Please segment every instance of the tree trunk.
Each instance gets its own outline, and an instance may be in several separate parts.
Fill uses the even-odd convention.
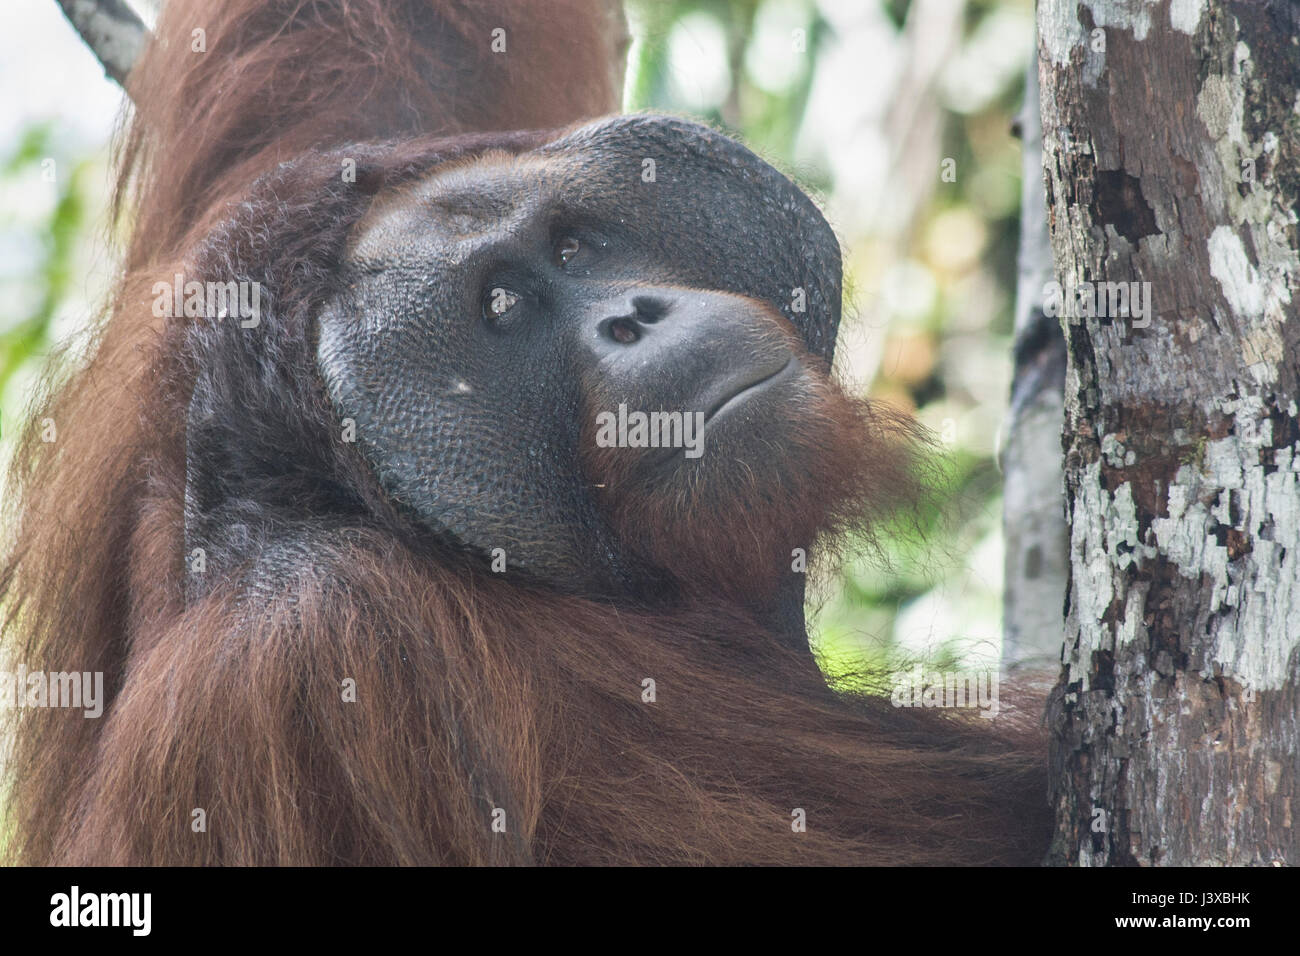
[[[1173,0],[1152,5],[1121,0],[1040,0],[1038,24],[1048,211],[1057,282],[1067,344],[1065,493],[1071,540],[1064,671],[1052,703],[1053,795],[1058,821],[1050,862],[1101,865],[1300,864],[1300,843],[1292,818],[1300,745],[1300,502],[1297,405],[1300,370],[1300,259],[1295,205],[1300,195],[1300,9],[1290,0]]]
[[[1065,347],[1058,319],[1044,315],[1042,291],[1054,274],[1046,216],[1037,63],[1032,58],[1027,72],[1024,104],[1017,124],[1022,144],[1022,201],[1015,317],[1014,369],[1010,401],[999,458],[1003,473],[1004,582],[1002,667],[1009,672],[1043,673],[1060,664],[1063,633],[1062,609],[1067,575],[1068,537],[1064,514],[1061,452]]]

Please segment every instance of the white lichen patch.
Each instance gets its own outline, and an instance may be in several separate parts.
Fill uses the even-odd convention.
[[[1078,645],[1069,660],[1070,680],[1089,690],[1089,671],[1095,651],[1117,650],[1146,638],[1144,589],[1127,590],[1125,569],[1162,555],[1187,579],[1206,591],[1206,614],[1221,616],[1209,625],[1217,642],[1201,676],[1212,678],[1215,666],[1256,690],[1286,687],[1289,661],[1300,642],[1300,458],[1292,447],[1271,451],[1277,469],[1267,474],[1259,461],[1259,450],[1272,446],[1272,424],[1257,397],[1248,397],[1223,404],[1218,410],[1236,416],[1235,434],[1200,445],[1195,460],[1181,466],[1166,493],[1166,515],[1154,519],[1144,541],[1130,481],[1108,494],[1101,479],[1101,460],[1086,467],[1074,505],[1072,529],[1072,616],[1077,625]],[[1132,455],[1111,435],[1102,438],[1103,457],[1112,467]],[[1238,531],[1246,549],[1234,557],[1219,539],[1225,527]],[[1115,600],[1122,601],[1122,614],[1113,627],[1102,621]]]
[[[1226,301],[1236,316],[1255,320],[1265,313],[1265,290],[1263,281],[1247,256],[1243,244],[1233,228],[1221,225],[1215,228],[1208,241],[1208,247],[1211,273],[1219,283]]]
[[[1121,570],[1126,570],[1134,560],[1142,557],[1151,550],[1142,543],[1131,483],[1125,482],[1116,489],[1112,498],[1108,532],[1108,542],[1111,554],[1115,555],[1115,564]],[[1119,549],[1121,545],[1126,546],[1126,551],[1121,553]]]
[[[1279,138],[1275,131],[1265,131],[1256,142],[1247,137],[1244,126],[1246,87],[1254,71],[1250,49],[1244,42],[1235,43],[1231,74],[1207,76],[1197,97],[1197,113],[1210,135],[1220,168],[1199,170],[1205,207],[1222,214],[1230,225],[1218,225],[1207,242],[1212,275],[1218,280],[1230,307],[1239,318],[1268,320],[1245,334],[1247,350],[1255,354],[1245,362],[1258,385],[1276,382],[1276,370],[1271,367],[1283,346],[1279,326],[1285,319],[1300,272],[1300,258],[1288,239],[1298,219],[1290,202],[1279,202],[1269,171],[1278,160]],[[1258,264],[1251,264],[1240,235],[1241,229],[1248,229]]]
[[[1244,87],[1238,77],[1230,77],[1219,74],[1212,74],[1206,78],[1197,97],[1197,114],[1204,124],[1212,139],[1217,140],[1227,138],[1232,144],[1244,144]]]
[[[1151,27],[1153,10],[1164,0],[1092,0],[1092,2],[1081,3],[1080,7],[1087,7],[1091,13],[1096,26],[1130,31],[1136,40],[1145,40]]]
[[[1170,7],[1170,23],[1173,28],[1189,35],[1195,33],[1206,5],[1205,0],[1172,0]]]
[[[1182,466],[1168,492],[1168,515],[1152,521],[1152,531],[1160,551],[1187,579],[1198,580],[1203,574],[1209,585],[1209,614],[1234,609],[1212,633],[1218,640],[1212,661],[1255,689],[1276,689],[1287,685],[1289,660],[1300,640],[1300,566],[1296,561],[1300,542],[1300,464],[1292,447],[1273,451],[1276,470],[1268,474],[1258,462],[1259,443],[1269,441],[1271,427],[1254,432],[1250,413],[1238,413],[1238,434],[1206,443],[1202,463]],[[1250,549],[1234,563],[1214,532],[1219,525],[1239,531]],[[1236,493],[1238,520],[1232,523],[1231,498]],[[1201,676],[1211,677],[1208,667]]]
[[[1248,370],[1257,385],[1271,384],[1277,380],[1279,364],[1287,358],[1282,331],[1292,299],[1291,286],[1300,269],[1300,260],[1284,242],[1265,241],[1255,246],[1271,259],[1269,266],[1262,274],[1250,261],[1237,231],[1228,226],[1217,226],[1207,242],[1211,275],[1217,280],[1228,306],[1243,325],[1241,333],[1243,366]]]
[[[1211,588],[1209,596],[1211,613],[1217,612],[1226,599],[1229,583],[1227,569],[1229,559],[1227,549],[1217,543],[1216,537],[1207,533],[1207,529],[1214,525],[1207,507],[1196,495],[1203,483],[1195,466],[1182,466],[1175,481],[1168,490],[1168,517],[1154,518],[1152,529],[1161,551],[1177,568],[1184,577],[1195,580],[1202,574],[1208,575]]]
[[[1079,495],[1074,502],[1071,530],[1071,614],[1078,622],[1078,646],[1069,657],[1069,682],[1080,682],[1081,691],[1089,690],[1089,670],[1094,652],[1113,649],[1113,637],[1101,621],[1113,598],[1115,569],[1105,549],[1107,520],[1111,496],[1105,491],[1100,478],[1101,462],[1097,461],[1087,467],[1078,487]]]
[[[1072,592],[1071,607],[1079,628],[1078,650],[1070,659],[1070,682],[1080,681],[1083,692],[1089,689],[1088,669],[1095,651],[1110,650],[1138,637],[1141,614],[1141,600],[1128,601],[1120,629],[1114,635],[1101,621],[1113,600],[1125,597],[1121,574],[1135,560],[1154,551],[1141,544],[1135,504],[1130,484],[1124,481],[1113,495],[1105,491],[1100,477],[1101,461],[1088,466],[1086,480],[1080,484],[1085,499],[1076,501],[1071,531]],[[1119,553],[1122,544],[1129,553]],[[1112,444],[1111,454],[1118,451]]]
[[[1040,46],[1047,54],[1055,66],[1063,67],[1070,65],[1072,52],[1082,44],[1086,35],[1072,4],[1039,4],[1038,34]],[[1300,111],[1300,97],[1297,101],[1297,111]]]
[[[1282,333],[1291,303],[1291,288],[1300,272],[1300,259],[1286,242],[1269,239],[1270,229],[1255,229],[1256,247],[1267,263],[1263,272],[1251,264],[1238,233],[1229,226],[1217,226],[1208,241],[1210,273],[1215,278],[1232,313],[1242,321],[1242,363],[1257,385],[1269,385],[1278,380],[1278,367],[1288,356]]]

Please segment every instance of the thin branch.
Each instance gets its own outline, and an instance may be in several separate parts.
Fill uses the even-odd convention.
[[[124,88],[126,79],[149,38],[149,32],[142,20],[123,0],[56,0],[64,14],[103,66],[108,76]]]

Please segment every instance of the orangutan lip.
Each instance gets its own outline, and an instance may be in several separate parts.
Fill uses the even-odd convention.
[[[700,429],[704,428],[722,412],[746,401],[755,394],[769,387],[775,380],[789,377],[789,373],[798,369],[799,365],[793,354],[780,368],[744,383],[729,394],[716,401],[700,422]],[[648,466],[653,469],[675,467],[682,457],[682,449],[677,447],[666,447],[658,450],[657,454],[651,455]],[[699,415],[699,412],[685,412],[683,417]]]
[[[717,402],[705,415],[704,423],[706,424],[727,409],[744,402],[754,394],[763,389],[774,380],[781,377],[795,365],[795,359],[792,355],[784,365],[769,374],[744,385],[736,391]]]

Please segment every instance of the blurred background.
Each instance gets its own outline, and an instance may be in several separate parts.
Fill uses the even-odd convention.
[[[1002,541],[998,447],[1011,375],[1011,335],[1020,188],[1020,147],[1012,132],[1033,39],[1033,0],[628,0],[633,37],[624,107],[688,113],[723,128],[793,177],[820,201],[843,245],[847,298],[836,363],[852,389],[914,412],[934,431],[946,458],[945,499],[923,519],[943,534],[890,538],[885,559],[856,558],[816,596],[815,639],[826,665],[895,648],[940,662],[996,660],[1001,648]],[[51,0],[4,0],[0,9],[0,468],[4,463],[52,343],[86,340],[116,275],[117,243],[108,230],[109,146],[124,100]],[[130,0],[148,24],[153,22],[153,0]]]

